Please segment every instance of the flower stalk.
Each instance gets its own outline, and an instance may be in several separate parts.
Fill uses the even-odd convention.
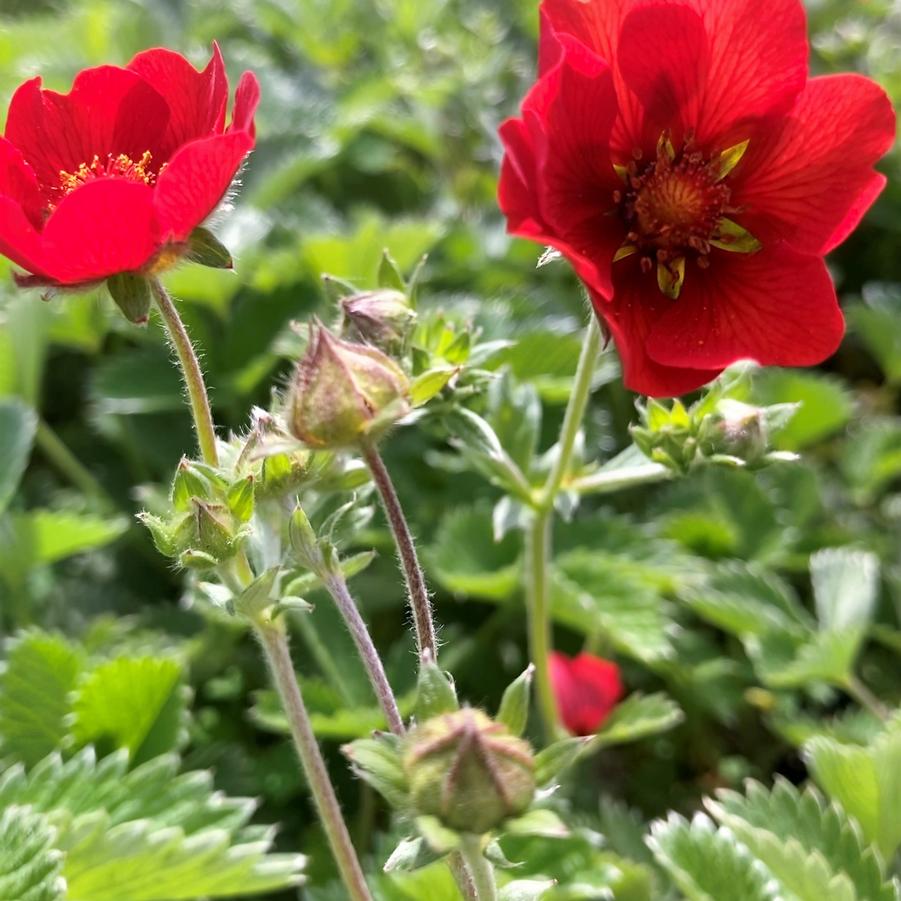
[[[474,884],[476,901],[497,901],[498,896],[494,871],[492,864],[484,856],[481,848],[482,836],[466,834],[461,837],[461,853],[472,876]]]
[[[549,570],[552,556],[552,532],[555,501],[563,486],[571,465],[575,444],[588,403],[596,360],[601,347],[601,333],[596,317],[591,313],[558,441],[558,454],[539,496],[526,535],[526,596],[530,657],[535,667],[535,681],[538,704],[547,736],[552,739],[560,732],[559,713],[550,675],[550,653],[552,645],[552,630],[550,616]]]
[[[218,455],[215,430],[209,399],[202,372],[196,352],[182,320],[171,298],[159,279],[152,279],[151,284],[152,293],[165,325],[170,342],[178,358],[192,414],[199,449],[204,462],[214,466],[218,465]]]
[[[360,444],[362,455],[371,473],[382,502],[385,513],[395,541],[407,588],[409,602],[413,616],[420,660],[424,651],[430,651],[433,660],[437,660],[437,640],[428,591],[411,532],[389,473],[375,445],[371,441],[363,440]]]
[[[255,631],[263,648],[270,671],[285,709],[295,746],[302,763],[313,796],[314,802],[349,897],[353,901],[372,901],[363,873],[323,758],[317,743],[292,664],[288,643],[284,628],[274,623],[255,623]]]

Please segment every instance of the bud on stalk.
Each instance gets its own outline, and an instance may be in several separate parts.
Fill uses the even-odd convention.
[[[466,708],[425,721],[411,736],[404,760],[412,804],[417,814],[435,816],[447,827],[462,833],[485,834],[500,826],[505,820],[523,813],[531,804],[535,791],[534,758],[527,742],[510,734],[504,726],[492,720],[481,711]]]
[[[294,436],[313,448],[337,449],[352,445],[367,437],[376,437],[409,411],[409,382],[403,370],[390,358],[375,348],[343,341],[319,324],[313,332],[307,353],[297,366],[289,404],[289,428]]]

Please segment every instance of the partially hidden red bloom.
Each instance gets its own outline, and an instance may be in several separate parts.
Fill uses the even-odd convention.
[[[125,67],[103,66],[79,72],[68,95],[42,89],[39,76],[22,84],[11,99],[4,138],[0,138],[0,252],[33,276],[24,282],[68,286],[93,283],[122,272],[150,272],[171,265],[193,230],[217,207],[229,188],[240,165],[254,145],[254,115],[259,99],[259,85],[253,73],[245,72],[238,85],[231,122],[226,128],[228,83],[220,50],[215,45],[210,62],[201,73],[179,54],[161,48],[140,53]]]
[[[569,731],[576,735],[590,735],[595,733],[605,721],[623,694],[623,687],[618,666],[613,662],[585,653],[571,658],[559,652],[552,652],[550,656],[550,675],[562,722]]]
[[[569,260],[588,289],[598,316],[618,347],[627,387],[654,396],[672,396],[698,388],[736,360],[749,357],[764,365],[813,365],[834,353],[843,336],[844,322],[823,257],[849,236],[886,182],[872,167],[892,146],[896,118],[886,94],[872,80],[849,74],[809,79],[805,13],[797,0],[543,0],[538,80],[523,103],[521,117],[507,120],[500,129],[506,149],[498,197],[512,233],[555,247]]]

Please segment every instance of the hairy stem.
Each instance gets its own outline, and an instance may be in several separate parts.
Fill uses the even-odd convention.
[[[397,735],[404,735],[405,729],[395,696],[386,675],[383,664],[365,623],[353,598],[350,593],[344,576],[338,571],[324,574],[324,585],[334,601],[352,637],[380,706],[386,717],[390,731]]]
[[[406,583],[409,602],[413,616],[420,660],[424,650],[431,651],[432,659],[437,660],[437,642],[430,601],[423,572],[419,562],[413,539],[389,473],[374,444],[364,440],[361,444],[362,454],[369,468],[382,501],[388,522],[394,537]]]
[[[492,864],[484,856],[481,849],[481,836],[467,835],[462,835],[461,846],[461,853],[473,878],[476,901],[497,901],[498,896],[494,871]]]
[[[272,623],[256,623],[255,628],[290,725],[291,733],[309,783],[314,801],[350,901],[372,901],[363,873],[323,758],[319,749],[294,671],[284,629]]]
[[[215,430],[208,396],[201,368],[193,345],[182,320],[168,293],[158,279],[152,279],[151,284],[152,292],[158,308],[163,319],[170,342],[178,358],[189,400],[200,453],[204,462],[214,466],[219,465]]]

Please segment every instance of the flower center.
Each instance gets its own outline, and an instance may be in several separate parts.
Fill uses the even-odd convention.
[[[726,215],[742,212],[730,204],[732,192],[726,178],[738,164],[749,145],[745,142],[709,158],[696,149],[691,138],[687,139],[681,150],[677,152],[667,132],[658,141],[656,159],[641,166],[641,153],[637,150],[630,165],[616,168],[624,182],[624,189],[615,191],[614,198],[627,231],[626,241],[615,256],[615,262],[639,252],[643,271],[649,272],[656,267],[660,292],[674,299],[679,296],[684,282],[687,259],[694,259],[701,269],[710,266],[709,256],[713,248],[752,254],[761,248],[754,237]]]
[[[54,189],[55,198],[53,206],[57,205],[63,198],[85,184],[103,178],[122,178],[152,186],[156,181],[166,164],[155,170],[152,165],[152,153],[146,150],[139,159],[135,160],[125,154],[107,154],[105,161],[96,154],[90,163],[83,162],[72,172],[61,170],[59,174],[59,185]]]

